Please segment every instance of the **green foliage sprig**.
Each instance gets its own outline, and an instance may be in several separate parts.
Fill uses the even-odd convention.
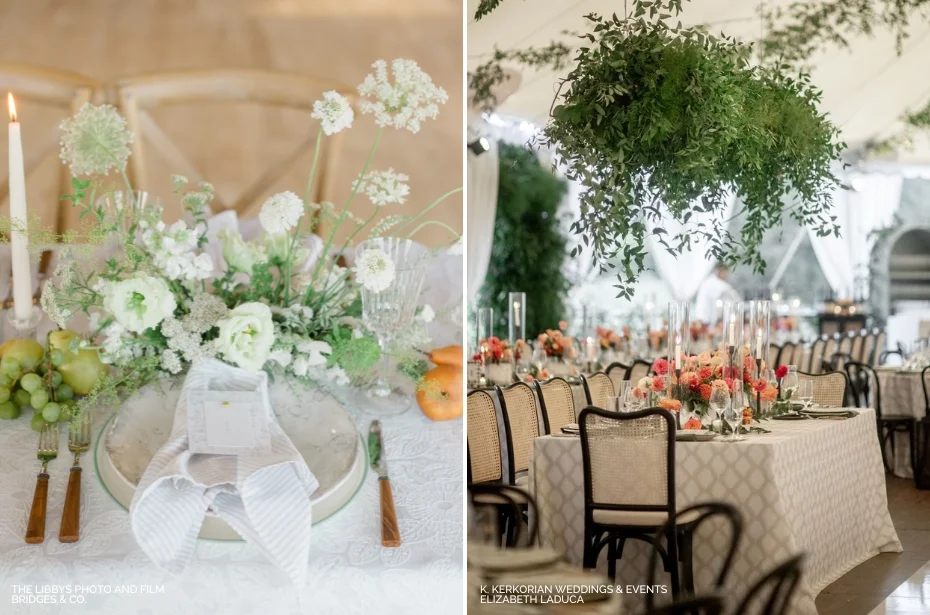
[[[566,177],[582,184],[579,219],[571,225],[602,269],[617,270],[619,296],[630,298],[646,256],[645,239],[651,223],[660,243],[672,253],[681,253],[698,236],[708,241],[708,256],[731,264],[744,263],[761,273],[766,265],[757,247],[766,231],[780,225],[787,195],[797,196],[789,214],[802,225],[815,228],[822,235],[839,232],[830,214],[831,190],[839,182],[830,170],[845,146],[838,141],[838,130],[817,108],[821,93],[812,87],[808,75],[788,76],[780,65],[765,67],[750,65],[751,47],[732,38],[711,36],[701,29],[669,25],[668,21],[681,10],[681,0],[636,0],[631,18],[586,16],[592,27],[576,56],[575,66],[560,85],[565,97],[556,106],[540,141],[553,147],[558,161],[567,167]],[[722,215],[709,216],[710,222],[694,222],[695,214],[722,214],[731,190],[742,200],[742,228],[737,238],[730,234]],[[661,224],[671,217],[685,225],[685,231],[670,237]]]
[[[492,251],[487,274],[480,293],[482,303],[494,308],[496,314],[506,315],[509,291],[525,291],[527,298],[527,333],[535,334],[549,328],[557,328],[559,320],[564,317],[564,297],[570,285],[562,270],[567,253],[566,238],[559,227],[558,207],[567,189],[567,183],[542,167],[532,152],[522,147],[499,143],[500,166],[497,210]]]
[[[475,21],[479,20],[490,13],[498,7],[503,0],[480,0],[474,16]]]
[[[469,87],[475,107],[484,111],[490,111],[496,106],[498,102],[492,90],[496,86],[504,82],[507,77],[502,65],[503,62],[510,62],[537,69],[550,68],[554,70],[561,70],[567,67],[571,52],[571,48],[560,42],[554,41],[543,47],[514,50],[505,50],[495,49],[492,58],[479,66],[468,75]]]

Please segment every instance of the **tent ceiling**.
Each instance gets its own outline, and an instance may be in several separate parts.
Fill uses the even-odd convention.
[[[841,129],[842,137],[852,149],[872,138],[883,138],[895,133],[900,127],[898,120],[904,112],[918,108],[930,100],[930,71],[926,62],[930,55],[930,23],[914,23],[900,56],[896,53],[893,35],[884,31],[871,38],[861,37],[852,41],[851,49],[832,48],[812,59],[813,83],[823,91],[822,108]],[[496,10],[478,22],[471,20],[468,26],[468,68],[472,69],[487,60],[494,48],[515,49],[545,45],[554,39],[572,46],[577,45],[579,40],[562,32],[585,30],[584,15],[593,12],[605,15],[623,11],[623,0],[504,0]],[[684,4],[681,20],[684,25],[707,24],[713,33],[721,32],[748,41],[758,39],[762,33],[757,2],[738,0],[693,0]],[[523,77],[520,86],[497,110],[501,113],[544,124],[561,74],[548,70],[520,69]],[[915,144],[914,151],[899,153],[897,160],[930,163],[930,141],[922,136]],[[766,6],[789,5],[793,0],[766,0]],[[468,0],[468,15],[473,16],[478,0]]]

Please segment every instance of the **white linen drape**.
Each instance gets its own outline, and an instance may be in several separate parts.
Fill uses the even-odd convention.
[[[468,151],[467,182],[467,280],[469,301],[473,300],[484,281],[490,260],[498,193],[499,163],[497,141],[489,139],[490,150],[479,155]]]
[[[868,236],[871,232],[891,224],[900,204],[903,181],[902,174],[869,173],[853,175],[844,178],[844,182],[851,186],[852,190],[838,188],[834,191],[832,212],[840,229],[841,236],[818,237],[813,229],[808,229],[808,234],[816,256],[828,283],[835,293],[844,296],[851,296],[854,290],[856,278],[867,274],[871,251],[875,241]]]
[[[713,270],[716,261],[706,255],[708,243],[703,239],[695,237],[691,242],[690,249],[679,255],[672,255],[658,242],[659,237],[651,232],[657,226],[652,222],[648,222],[647,247],[655,263],[657,272],[666,283],[673,296],[679,301],[687,301],[693,298],[701,284]],[[662,228],[667,232],[665,236],[669,241],[680,233],[700,222],[708,224],[715,218],[726,220],[733,215],[737,198],[731,192],[725,203],[725,208],[722,212],[700,213],[692,216],[687,225],[668,217],[662,221]]]

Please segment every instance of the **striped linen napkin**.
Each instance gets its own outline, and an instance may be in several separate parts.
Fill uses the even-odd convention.
[[[318,488],[318,482],[274,416],[267,393],[267,373],[238,369],[213,358],[193,363],[186,379],[176,408],[174,422],[168,442],[157,452],[144,473],[130,507],[131,527],[138,544],[157,565],[175,574],[182,572],[192,559],[198,534],[205,515],[212,514],[221,518],[248,542],[255,545],[299,587],[305,583],[310,547],[311,517],[310,495]],[[189,451],[187,401],[188,391],[197,390],[262,391],[268,416],[271,435],[271,453],[259,455],[218,455],[194,454]]]

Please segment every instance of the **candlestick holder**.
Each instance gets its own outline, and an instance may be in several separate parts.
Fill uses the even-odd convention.
[[[4,340],[17,339],[35,339],[37,327],[43,316],[43,311],[37,306],[32,305],[30,308],[29,316],[24,319],[17,318],[15,309],[11,309],[7,310],[4,320]]]
[[[508,295],[508,338],[512,346],[516,345],[517,340],[525,339],[526,333],[526,294],[523,292],[510,292]]]

